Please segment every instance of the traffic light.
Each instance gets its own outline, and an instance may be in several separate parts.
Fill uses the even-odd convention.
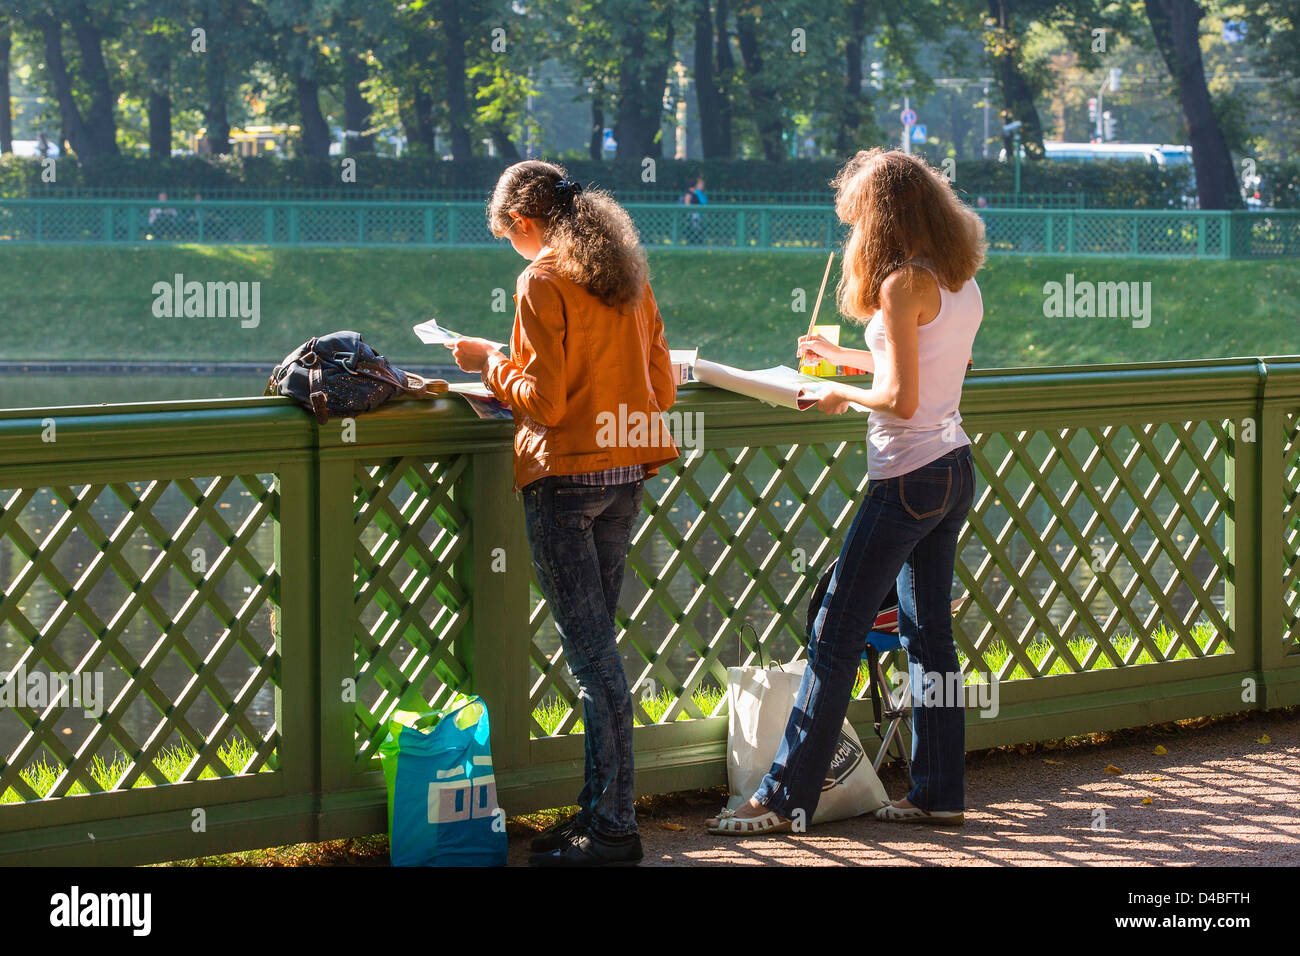
[[[1112,116],[1111,111],[1107,110],[1103,112],[1103,137],[1104,141],[1109,141],[1114,140],[1116,132],[1116,119]]]
[[[1097,118],[1096,114],[1097,110],[1097,98],[1089,98],[1087,102],[1088,110],[1088,118],[1090,126],[1095,127]]]

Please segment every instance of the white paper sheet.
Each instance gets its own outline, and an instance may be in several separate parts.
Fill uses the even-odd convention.
[[[413,331],[424,344],[445,345],[464,337],[462,334],[440,326],[433,317],[425,322],[413,326]],[[503,351],[509,348],[507,344],[488,340],[496,348]]]

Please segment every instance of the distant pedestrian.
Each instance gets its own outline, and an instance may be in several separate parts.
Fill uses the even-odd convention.
[[[154,238],[163,239],[174,239],[177,233],[178,219],[178,214],[175,208],[160,205],[149,209],[148,224]],[[168,194],[164,191],[158,193],[158,203],[163,204],[168,203]]]
[[[701,177],[697,177],[692,186],[687,189],[680,201],[686,205],[703,205],[707,203],[707,196],[705,192],[705,180]],[[687,214],[687,239],[690,244],[702,244],[704,240],[703,218],[701,212]]]

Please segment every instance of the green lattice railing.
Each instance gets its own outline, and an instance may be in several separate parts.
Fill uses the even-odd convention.
[[[452,247],[490,245],[498,242],[487,230],[483,202],[249,201],[158,202],[152,199],[0,200],[0,241],[47,243],[130,243],[161,242],[308,245]],[[992,254],[1135,256],[1219,258],[1274,258],[1300,256],[1300,211],[1238,212],[1088,210],[1077,208],[989,208],[982,211]],[[647,247],[801,251],[820,251],[842,244],[844,230],[829,205],[796,205],[719,203],[702,206],[627,202]]]
[[[278,398],[0,412],[0,672],[99,674],[106,692],[100,713],[52,701],[0,705],[0,861],[41,853],[48,862],[137,862],[384,830],[384,797],[375,751],[394,710],[438,705],[456,690],[479,692],[490,704],[501,803],[510,813],[568,802],[579,785],[583,749],[574,691],[545,604],[532,589],[521,509],[511,493],[511,426],[478,420],[456,401],[396,404],[357,420],[355,441]],[[1300,358],[1050,370],[972,372],[963,404],[979,476],[976,504],[961,538],[956,586],[970,593],[954,620],[965,669],[998,676],[1001,708],[995,720],[968,713],[970,748],[1300,701]],[[781,411],[698,385],[681,390],[680,411],[703,415],[702,448],[649,481],[619,614],[621,648],[636,698],[638,786],[649,793],[724,781],[725,703],[719,692],[731,664],[800,656],[808,591],[839,546],[865,487],[861,420]],[[869,741],[869,704],[858,700],[849,711]]]

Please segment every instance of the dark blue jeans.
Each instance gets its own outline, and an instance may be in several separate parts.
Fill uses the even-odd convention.
[[[616,837],[638,831],[634,809],[633,704],[617,643],[615,618],[630,538],[640,509],[643,481],[607,486],[581,485],[562,476],[546,476],[523,488],[526,526],[536,579],[559,632],[566,660],[578,684],[585,732],[584,785],[578,799],[581,821],[598,834]]]
[[[754,798],[786,819],[803,809],[805,822],[811,821],[821,794],[865,648],[865,639],[893,581],[898,585],[900,640],[908,655],[913,699],[912,788],[906,799],[926,812],[964,810],[964,702],[944,692],[960,669],[952,634],[950,602],[958,536],[974,499],[974,469],[970,446],[964,446],[898,478],[872,480],[849,532],[810,639],[808,664],[778,754]]]

